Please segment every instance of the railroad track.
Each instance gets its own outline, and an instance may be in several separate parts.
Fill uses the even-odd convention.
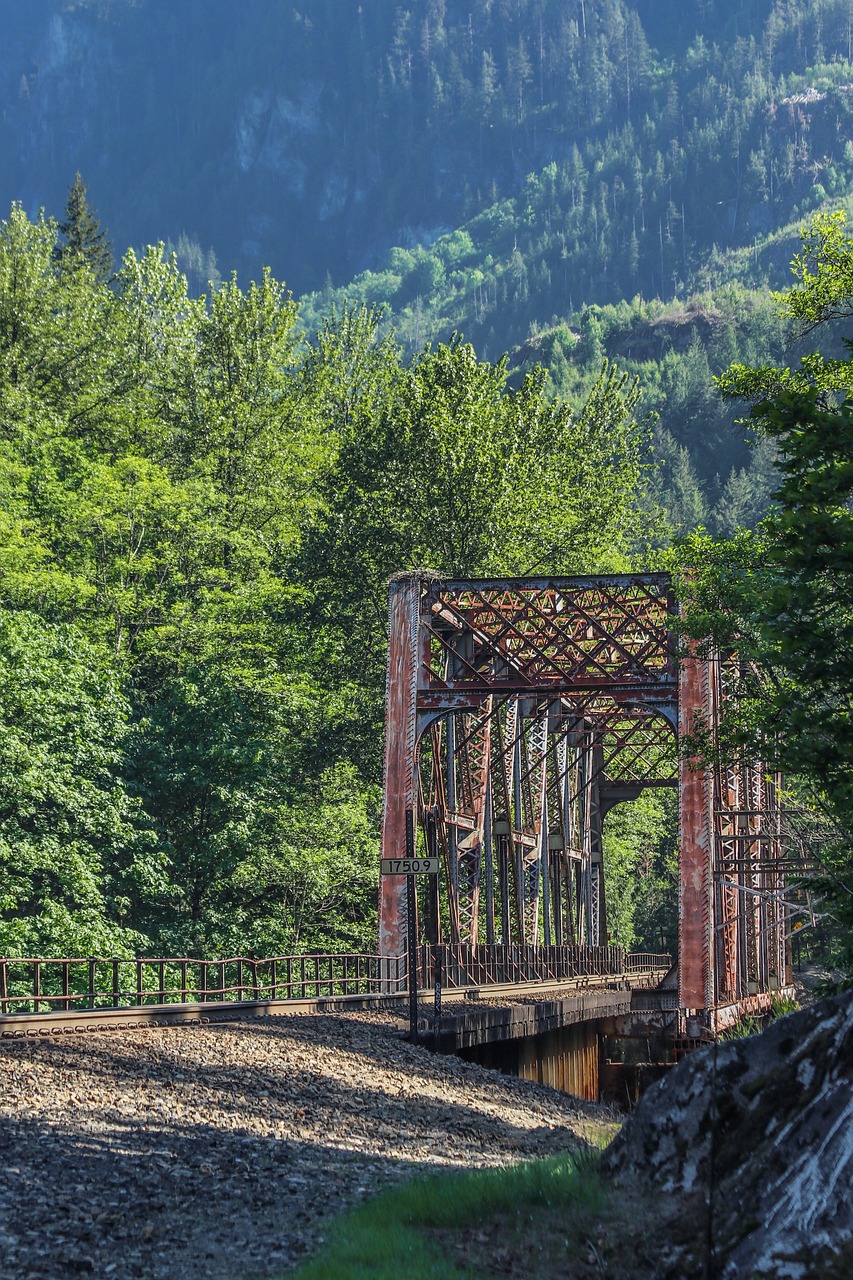
[[[254,1018],[346,1013],[374,1010],[407,1010],[407,995],[399,993],[389,994],[338,995],[272,1000],[233,1001],[141,1005],[0,1015],[0,1039],[27,1039],[69,1034],[93,1034],[111,1030],[161,1026],[226,1024]],[[664,978],[665,970],[644,973],[593,975],[568,980],[442,988],[442,1005],[475,1002],[507,1001],[554,997],[566,998],[593,989],[632,989],[654,987]],[[425,1016],[432,1010],[433,989],[424,989],[419,993]]]

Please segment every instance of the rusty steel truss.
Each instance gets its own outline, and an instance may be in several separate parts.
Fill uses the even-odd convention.
[[[788,949],[778,808],[779,779],[752,762],[706,770],[678,753],[678,740],[702,727],[714,728],[729,688],[732,665],[715,656],[679,655],[676,603],[666,574],[449,581],[416,573],[400,575],[390,583],[382,856],[405,857],[407,813],[421,854],[440,858],[441,875],[420,885],[420,938],[457,945],[602,946],[608,939],[602,840],[603,821],[614,804],[635,799],[645,787],[679,787],[679,1007],[715,1030],[727,1010],[788,985]],[[380,953],[391,958],[406,953],[408,912],[406,877],[384,876],[380,893]]]

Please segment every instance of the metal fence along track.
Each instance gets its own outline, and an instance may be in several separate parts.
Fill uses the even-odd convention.
[[[341,1011],[392,1006],[404,998],[407,985],[407,958],[336,954],[281,957],[202,960],[186,958],[0,958],[0,1035],[36,1035],[132,1026],[229,1021],[239,1017]],[[530,995],[558,987],[605,985],[662,976],[671,963],[669,955],[626,954],[618,948],[447,947],[418,949],[419,985],[428,990],[434,982],[436,959],[440,965],[447,999],[492,996]]]

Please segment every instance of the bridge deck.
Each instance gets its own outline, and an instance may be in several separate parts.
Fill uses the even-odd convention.
[[[368,1010],[395,1010],[403,1007],[404,998],[400,993],[389,995],[365,993],[354,995],[334,995],[276,1000],[188,1002],[0,1015],[0,1039],[39,1038],[60,1034],[91,1033],[112,1029],[189,1024],[231,1023],[253,1018],[336,1013],[355,1013]],[[441,996],[444,1005],[487,1001],[507,1004],[539,1002],[551,995],[560,995],[561,1003],[581,1011],[590,991],[604,992],[652,989],[663,979],[665,970],[651,970],[641,973],[614,973],[561,980],[520,983],[493,983],[445,989]],[[420,1002],[426,1016],[431,1015],[432,989],[421,989]]]

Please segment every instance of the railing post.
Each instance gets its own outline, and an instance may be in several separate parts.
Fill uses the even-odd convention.
[[[440,1044],[440,1032],[442,985],[441,949],[437,944],[433,949],[434,989],[434,1013],[433,1026],[434,1046],[437,1051]]]

